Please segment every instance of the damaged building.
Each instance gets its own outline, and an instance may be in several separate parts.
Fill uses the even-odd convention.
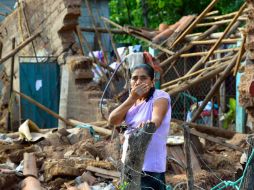
[[[135,180],[139,179],[141,171],[132,170],[140,160],[128,160],[131,164],[127,166],[121,163],[122,133],[126,126],[109,126],[107,121],[108,115],[129,93],[129,66],[136,61],[154,64],[156,69],[155,86],[165,91],[171,96],[172,116],[167,142],[167,162],[166,181],[168,189],[215,189],[235,187],[245,189],[254,185],[251,181],[253,163],[252,152],[253,139],[247,134],[253,131],[253,49],[253,1],[246,1],[237,11],[223,15],[213,8],[218,0],[214,0],[198,15],[185,15],[172,25],[162,24],[155,29],[139,28],[132,26],[122,26],[109,19],[109,0],[34,0],[12,1],[3,0],[0,4],[0,62],[1,68],[0,131],[0,189],[14,189],[31,190],[44,189],[57,190],[61,189],[76,190],[83,189],[87,190],[140,189]],[[149,45],[149,52],[143,51],[140,45],[124,47],[119,52],[113,37],[116,34],[129,35]],[[133,152],[137,158],[145,155]],[[135,145],[137,152],[142,148]],[[110,57],[113,51],[115,57]]]

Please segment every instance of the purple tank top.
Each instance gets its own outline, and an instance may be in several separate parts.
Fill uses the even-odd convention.
[[[125,136],[125,140],[123,145],[123,149],[122,160],[124,162],[128,145],[128,139],[131,132],[133,128],[137,128],[140,124],[140,123],[145,122],[152,119],[153,104],[155,100],[162,98],[168,99],[168,110],[160,126],[153,135],[149,145],[146,151],[145,156],[143,167],[143,171],[156,172],[160,173],[166,171],[166,161],[167,151],[166,147],[167,137],[169,134],[171,115],[171,111],[170,98],[169,94],[161,90],[155,90],[153,95],[148,102],[143,102],[137,105],[132,106],[129,110],[126,115],[125,121],[128,127],[124,135]]]

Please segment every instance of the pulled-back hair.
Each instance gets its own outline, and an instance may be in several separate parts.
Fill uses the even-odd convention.
[[[140,69],[141,68],[145,70],[148,75],[151,79],[152,81],[154,78],[154,70],[150,65],[146,64],[139,64],[135,65],[132,69],[131,67],[131,75],[136,69]]]
[[[141,69],[141,68],[145,70],[146,74],[151,78],[152,81],[154,78],[154,70],[150,65],[146,64],[139,64],[135,65],[132,69],[131,67],[131,74],[137,69]],[[153,94],[155,90],[155,88],[153,87],[149,90],[147,98],[145,100],[147,103],[153,95]]]

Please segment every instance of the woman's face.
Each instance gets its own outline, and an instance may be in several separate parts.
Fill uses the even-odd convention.
[[[131,76],[131,88],[132,88],[142,83],[143,83],[147,84],[150,88],[154,86],[153,80],[151,78],[147,73],[145,69],[141,68],[139,68],[134,70]]]

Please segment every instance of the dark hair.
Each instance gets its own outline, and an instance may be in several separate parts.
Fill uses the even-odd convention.
[[[135,65],[132,69],[131,67],[131,75],[136,69],[140,69],[141,68],[145,70],[148,75],[151,79],[152,81],[154,78],[154,70],[150,65],[146,64],[139,64]]]
[[[145,70],[147,75],[151,78],[152,81],[154,78],[154,70],[150,65],[146,64],[137,64],[139,65],[135,65],[131,70],[131,74],[137,69],[141,69],[141,68]],[[147,103],[153,95],[153,94],[155,90],[155,88],[153,87],[149,90],[147,98],[145,100]]]

